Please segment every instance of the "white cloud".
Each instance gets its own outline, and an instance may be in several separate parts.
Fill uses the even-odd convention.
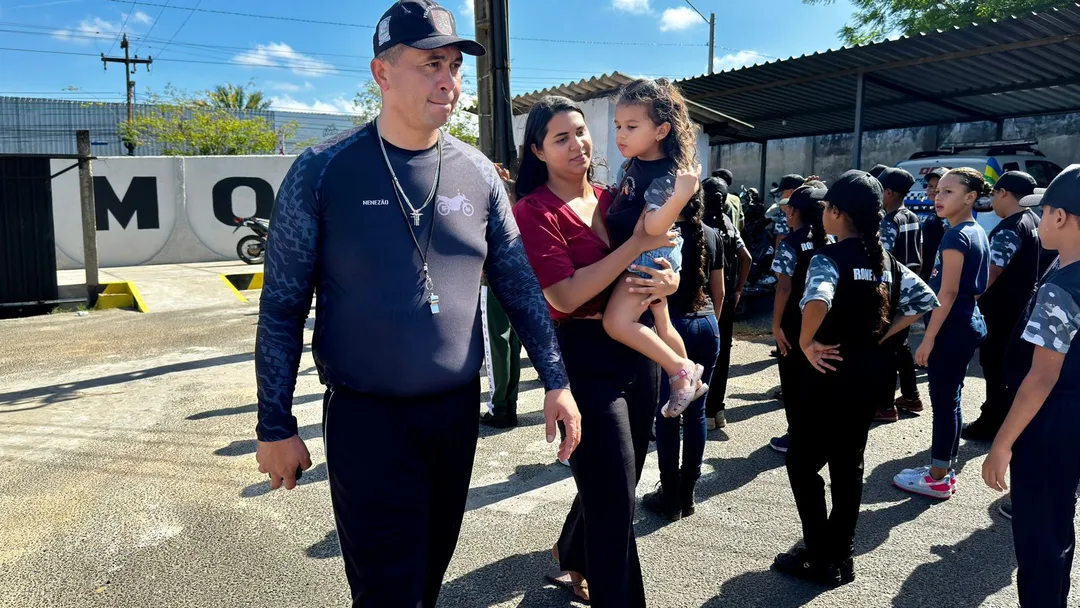
[[[666,8],[661,16],[660,25],[660,31],[675,31],[684,30],[696,25],[705,23],[701,18],[693,9],[686,7]]]
[[[83,19],[76,27],[58,30],[52,33],[53,38],[81,44],[88,44],[93,39],[113,39],[120,31],[120,24],[108,21],[98,17]]]
[[[465,17],[469,19],[473,19],[475,15],[474,9],[474,5],[473,0],[462,0],[458,10],[459,16]]]
[[[140,10],[137,11],[129,16],[125,13],[124,16],[125,20],[132,24],[137,24],[150,25],[153,23],[153,19],[147,14]]]
[[[321,76],[336,72],[332,64],[298,53],[289,44],[272,42],[265,45],[259,44],[252,50],[233,57],[233,61],[246,65],[266,67],[285,67],[291,69],[293,73],[313,77]]]
[[[730,69],[734,69],[762,63],[767,59],[760,54],[753,52],[744,50],[714,58],[714,70],[718,72]]]
[[[616,10],[637,14],[648,14],[652,12],[652,10],[649,4],[649,0],[612,0],[611,5]]]
[[[120,13],[120,20],[115,22],[98,17],[89,17],[81,21],[76,26],[53,31],[52,38],[82,44],[89,44],[92,39],[113,39],[120,33],[122,28],[129,33],[139,30],[138,25],[152,25],[153,19],[143,11],[137,11],[129,15],[125,13]]]
[[[286,111],[343,114],[357,114],[351,98],[346,98],[342,96],[338,96],[326,101],[315,99],[310,102],[299,101],[287,94],[270,97],[271,109]]]
[[[271,81],[264,81],[263,85],[265,89],[288,92],[298,92],[302,90],[310,90],[315,88],[314,85],[309,82],[304,82],[303,85],[289,82]]]

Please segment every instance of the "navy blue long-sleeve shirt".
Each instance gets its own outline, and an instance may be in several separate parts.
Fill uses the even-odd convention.
[[[477,376],[483,355],[479,292],[482,271],[517,331],[547,390],[569,387],[553,326],[541,289],[527,261],[504,187],[491,163],[474,148],[444,134],[442,173],[435,199],[424,211],[416,234],[422,249],[431,237],[427,257],[441,312],[431,314],[419,256],[399,204],[373,128],[369,125],[339,135],[300,154],[282,182],[271,219],[255,356],[258,391],[258,438],[267,442],[295,435],[298,424],[290,409],[303,343],[303,331],[313,295],[317,293],[313,353],[323,381],[330,386],[387,396],[422,396],[460,387]],[[424,202],[434,179],[438,150],[408,151],[386,144],[387,153],[409,199],[417,207]]]

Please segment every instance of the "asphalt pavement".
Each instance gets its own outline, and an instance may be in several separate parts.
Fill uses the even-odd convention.
[[[255,388],[253,359],[257,298],[252,303],[141,315],[120,310],[0,321],[0,606],[311,607],[347,605],[347,589],[333,525],[320,432],[321,390],[309,351],[303,356],[294,407],[314,462],[295,492],[271,491],[254,462]],[[897,470],[927,463],[931,432],[930,412],[872,429],[866,456],[866,486],[857,537],[856,582],[836,590],[824,590],[768,571],[773,557],[797,543],[801,532],[781,456],[766,445],[785,428],[782,405],[767,395],[779,383],[770,345],[759,324],[739,324],[732,362],[727,430],[710,432],[696,515],[671,525],[640,508],[635,524],[651,607],[928,606],[1015,606],[1015,566],[1009,522],[996,513],[999,496],[983,485],[978,472],[989,445],[962,441],[958,494],[945,503],[905,494],[890,485]],[[544,441],[540,384],[525,360],[519,427],[505,432],[482,428],[460,543],[447,575],[439,606],[568,606],[570,593],[544,582],[543,573],[554,565],[549,553],[575,491],[568,469],[555,462],[555,448]],[[974,363],[964,390],[964,417],[975,417],[985,386]],[[651,491],[658,478],[654,453],[650,455],[638,494]],[[364,451],[364,434],[381,432],[377,420],[357,431],[356,449]],[[381,454],[370,452],[370,466],[379,466]],[[926,400],[926,378],[920,373],[920,388]]]

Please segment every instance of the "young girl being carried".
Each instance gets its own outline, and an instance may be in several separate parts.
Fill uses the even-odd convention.
[[[640,79],[624,87],[617,96],[615,115],[616,140],[621,154],[628,159],[616,184],[615,199],[608,213],[607,223],[614,248],[629,239],[643,213],[645,230],[651,235],[662,235],[670,230],[692,197],[698,195],[700,168],[695,155],[696,134],[681,93],[666,79]],[[661,411],[666,417],[677,416],[692,402],[706,392],[708,387],[701,380],[704,368],[688,358],[684,342],[672,326],[666,300],[643,301],[628,290],[631,275],[627,273],[612,294],[603,316],[604,328],[611,337],[658,363],[671,376],[671,398]],[[639,267],[681,269],[681,237],[675,246],[645,252],[629,270],[632,274]],[[639,321],[646,309],[651,310],[655,324],[655,333]],[[704,257],[703,245],[698,254]]]

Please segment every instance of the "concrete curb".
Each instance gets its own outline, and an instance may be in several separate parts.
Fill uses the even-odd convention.
[[[130,281],[102,283],[104,289],[99,295],[94,307],[95,310],[114,309],[114,308],[133,309],[143,313],[150,312],[134,283]]]
[[[245,302],[249,300],[240,292],[250,290],[261,290],[263,286],[263,272],[256,272],[250,273],[225,274],[219,275],[222,280],[234,293],[240,301]]]

